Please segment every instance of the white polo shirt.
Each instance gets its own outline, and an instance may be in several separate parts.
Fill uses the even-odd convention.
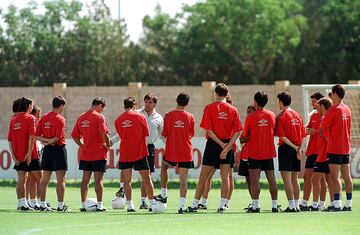
[[[163,117],[158,113],[157,113],[155,109],[154,109],[152,114],[148,115],[148,114],[144,108],[145,107],[142,108],[135,111],[137,111],[142,114],[146,117],[149,128],[149,131],[150,133],[148,137],[146,137],[146,143],[149,144],[154,144],[161,135],[163,127]]]

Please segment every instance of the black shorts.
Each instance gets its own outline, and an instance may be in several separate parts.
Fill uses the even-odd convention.
[[[300,172],[301,168],[301,162],[298,158],[297,160],[297,154],[296,150],[286,144],[282,144],[282,145],[278,147],[278,157],[279,167],[279,171],[289,171]]]
[[[330,173],[329,164],[328,166],[328,161],[324,162],[315,162],[314,171],[314,172],[323,173],[327,174]]]
[[[314,165],[316,161],[317,157],[317,155],[315,154],[313,155],[307,156],[305,164],[305,168],[308,169],[314,169]]]
[[[23,171],[27,172],[36,171],[40,171],[41,169],[40,165],[40,161],[39,159],[35,160],[33,158],[28,166],[26,163],[27,162],[22,162],[18,165],[14,165],[13,169],[15,169],[17,171]]]
[[[150,170],[151,173],[155,172],[154,160],[155,152],[155,148],[154,144],[148,144],[147,147],[148,148],[149,156],[147,156],[147,158]]]
[[[165,155],[163,157],[163,161],[164,161],[170,165],[174,167],[177,166],[179,167],[177,168],[184,168],[189,169],[194,168],[194,163],[193,161],[189,162],[173,162],[166,160]]]
[[[147,157],[145,157],[141,159],[136,161],[130,162],[119,162],[119,169],[122,170],[129,169],[129,168],[133,169],[137,171],[144,170],[150,170],[150,169]]]
[[[202,164],[205,165],[212,166],[219,169],[221,164],[229,164],[230,166],[234,164],[234,152],[232,148],[227,154],[226,159],[221,159],[220,157],[221,151],[222,153],[223,148],[210,138],[209,138],[206,143],[206,144],[204,152],[203,160]],[[226,143],[230,140],[221,140]]]
[[[249,176],[248,166],[248,162],[249,161],[240,159],[240,162],[238,171],[238,175],[243,176]]]
[[[107,162],[106,160],[102,160],[88,161],[80,160],[79,166],[79,170],[95,172],[106,172],[106,166]]]
[[[334,154],[329,153],[327,154],[328,158],[328,163],[331,164],[342,165],[349,164],[349,155],[347,154],[348,155]]]
[[[42,170],[49,171],[68,170],[67,156],[67,152],[65,146],[65,145],[61,146],[45,146],[43,150],[41,168]]]
[[[267,171],[274,170],[274,167],[273,158],[261,160],[257,160],[249,158],[248,161],[248,165],[249,169],[260,169],[262,171]]]

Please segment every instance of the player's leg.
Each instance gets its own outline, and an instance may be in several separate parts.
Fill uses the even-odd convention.
[[[179,167],[179,171],[180,187],[180,193],[179,204],[179,208],[178,212],[181,213],[185,212],[186,208],[185,207],[187,193],[188,187],[188,168],[185,168]]]
[[[332,181],[330,173],[326,173],[328,174],[325,174],[325,178],[327,185],[330,201],[330,205],[326,208],[323,210],[328,211],[329,211],[333,209],[334,205],[333,207],[334,199],[334,193],[333,188]]]
[[[34,192],[31,192],[31,196],[30,201],[31,205],[34,209],[39,210],[40,208],[40,206],[37,201],[37,197],[38,193],[40,190],[40,185],[42,178],[43,174],[41,170],[37,170],[29,172],[29,175],[33,176],[32,177],[31,190]]]
[[[85,211],[85,202],[87,197],[89,185],[90,179],[91,179],[92,171],[83,170],[83,174],[82,178],[81,187],[80,192],[81,190],[81,196],[82,208],[81,206],[80,211]]]
[[[313,202],[311,208],[310,206],[310,211],[318,211],[320,210],[319,206],[319,202],[321,187],[321,181],[324,176],[324,174],[319,172],[313,172],[312,177],[313,196]]]
[[[318,155],[311,155],[306,157],[305,167],[304,172],[303,178],[304,182],[303,194],[303,198],[299,206],[301,211],[308,211],[308,208],[307,203],[309,200],[312,189],[312,175],[314,170],[314,166],[317,156]]]
[[[231,198],[234,188],[233,170],[233,168],[230,168],[229,177],[229,187],[228,194],[227,194],[225,207],[228,209],[230,205],[230,202]]]
[[[16,189],[18,202],[18,208],[21,210],[29,210],[29,207],[26,200],[26,188],[27,174],[28,173],[23,170],[18,170],[17,173],[18,177]]]
[[[291,171],[280,171],[281,176],[283,181],[284,187],[288,202],[289,206],[285,211],[288,209],[289,212],[295,212],[294,194],[293,192],[292,181],[292,176]]]
[[[56,190],[58,202],[58,211],[68,211],[69,209],[69,208],[64,202],[64,198],[66,187],[66,170],[58,170],[56,171],[57,185]]]
[[[291,183],[294,196],[295,208],[298,211],[300,211],[299,205],[300,191],[300,185],[298,181],[298,173],[297,171],[293,171],[292,173],[291,171]]]
[[[261,189],[260,188],[260,184],[259,182],[260,178],[261,168],[257,167],[257,170],[255,166],[251,165],[250,167],[249,165],[249,178],[251,182],[251,189],[252,203],[252,207],[249,208],[247,212],[260,212],[260,208],[261,208],[259,201],[259,197]]]
[[[329,166],[333,192],[334,192],[334,211],[340,211],[341,209],[341,202],[340,198],[341,190],[340,169],[340,165],[330,163]]]
[[[272,212],[276,213],[277,212],[279,211],[278,206],[279,208],[277,200],[278,196],[278,190],[275,176],[274,171],[275,170],[265,170],[265,173],[267,180],[269,184],[269,189],[272,201]]]
[[[49,182],[51,178],[52,172],[52,171],[43,170],[43,175],[39,185],[40,185],[39,189],[40,195],[40,210],[45,211],[51,210],[52,209],[48,208],[46,201],[46,195]]]
[[[28,174],[28,178],[26,182],[26,196],[28,205],[32,208],[35,209],[37,208],[37,202],[36,198],[37,192],[37,184],[35,176],[31,173],[33,172],[29,172]]]
[[[346,203],[344,207],[343,206],[343,211],[351,211],[352,203],[352,199],[353,183],[350,171],[350,164],[346,163],[348,164],[342,164],[340,169],[341,171],[341,175],[345,183],[346,197]]]
[[[97,211],[102,211],[100,212],[106,211],[106,208],[104,208],[103,203],[103,182],[104,172],[102,171],[94,171],[95,189],[95,190],[97,197]]]
[[[321,182],[320,197],[320,201],[319,206],[320,210],[323,210],[325,205],[327,190],[327,185],[325,177],[325,174],[324,177],[321,178]]]
[[[160,194],[155,197],[157,201],[161,201],[163,203],[167,203],[167,191],[168,175],[168,171],[169,167],[171,167],[170,163],[166,161],[163,159],[162,161],[160,173],[160,180],[161,180],[160,184],[161,190]]]
[[[205,188],[198,205],[198,209],[207,209],[208,199],[209,191],[211,190],[212,178],[214,174],[216,171],[216,169],[213,169],[206,181]]]
[[[146,194],[148,197],[149,202],[150,206],[149,210],[152,211],[152,208],[155,202],[154,197],[154,188],[153,183],[151,178],[151,174],[149,169],[142,169],[144,170],[139,170],[139,174],[141,175],[142,181],[145,187],[146,193]]]
[[[151,178],[151,173],[155,172],[154,160],[155,150],[155,146],[152,144],[148,144],[150,145],[147,145],[149,155],[147,158],[148,163],[150,171],[150,176]],[[146,188],[142,181],[141,182],[141,196],[140,205],[140,209],[147,209],[149,208],[147,204],[146,203],[146,199],[147,195],[146,192]]]
[[[218,209],[218,212],[222,213],[225,210],[226,198],[228,194],[229,188],[229,183],[230,185],[229,178],[230,169],[230,164],[221,164],[220,167],[221,186],[221,197]]]
[[[126,197],[128,208],[127,212],[133,212],[135,211],[134,206],[132,199],[132,188],[131,184],[132,178],[132,168],[128,168],[126,169],[122,169],[121,172],[121,182],[125,183],[124,184],[124,192]]]

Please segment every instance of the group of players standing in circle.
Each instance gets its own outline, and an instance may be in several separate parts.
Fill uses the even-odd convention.
[[[86,211],[85,206],[90,180],[93,172],[97,199],[96,211],[107,211],[103,204],[103,180],[106,169],[107,152],[111,146],[120,140],[120,156],[119,160],[120,178],[120,187],[116,194],[118,198],[126,199],[127,211],[134,212],[135,208],[132,198],[132,189],[131,185],[133,169],[139,172],[142,182],[140,208],[152,211],[156,204],[167,204],[168,167],[178,166],[180,183],[179,213],[192,213],[202,209],[207,209],[207,197],[214,172],[219,168],[221,179],[221,193],[218,212],[223,213],[229,208],[231,196],[234,188],[232,169],[234,165],[234,145],[238,138],[242,144],[240,156],[239,175],[245,176],[252,201],[246,211],[252,213],[260,212],[260,172],[264,171],[268,182],[272,201],[271,210],[275,213],[281,211],[277,200],[278,194],[273,159],[278,156],[279,169],[289,204],[283,212],[313,211],[351,211],[352,199],[352,182],[349,163],[351,118],[351,111],[342,101],[345,95],[345,89],[340,85],[333,85],[331,93],[331,100],[318,91],[311,96],[313,110],[309,123],[305,126],[302,117],[291,108],[291,95],[287,92],[281,92],[277,96],[281,112],[277,116],[271,111],[265,108],[268,102],[268,95],[261,91],[255,93],[253,105],[247,106],[247,115],[244,126],[241,122],[238,110],[232,105],[227,86],[221,82],[215,86],[216,101],[205,107],[200,127],[206,130],[206,142],[200,174],[193,201],[190,206],[186,207],[188,171],[194,167],[192,139],[194,137],[195,123],[194,116],[185,110],[191,98],[185,93],[180,93],[176,99],[176,108],[162,117],[155,109],[157,98],[154,94],[147,94],[144,98],[144,108],[136,109],[137,102],[132,96],[123,100],[124,111],[114,122],[116,135],[111,138],[105,117],[101,114],[105,107],[105,99],[95,98],[88,110],[79,116],[71,132],[71,136],[80,149],[79,169],[83,171],[81,187],[81,211]],[[43,211],[69,211],[70,209],[64,202],[65,178],[67,167],[65,120],[61,114],[67,102],[62,96],[55,96],[52,102],[53,110],[40,118],[36,119],[32,100],[26,97],[15,100],[13,104],[14,115],[11,119],[8,138],[11,153],[18,175],[17,187],[18,209],[23,210],[37,209]],[[154,170],[155,141],[159,138],[163,139],[166,145],[161,167],[161,193],[155,197],[151,174]],[[53,171],[56,171],[58,207],[52,209],[46,201],[46,192]],[[306,160],[304,176],[304,194],[301,202],[298,177],[307,135],[311,135],[306,152]],[[346,203],[342,208],[341,193],[341,177],[345,180]],[[37,142],[44,144],[40,164]],[[327,190],[330,196],[330,205],[325,208],[325,201]],[[274,143],[275,137],[279,138],[278,155]],[[307,205],[311,192],[313,196],[312,206]],[[26,200],[26,191],[30,191],[30,201]],[[39,205],[36,196],[40,201]]]

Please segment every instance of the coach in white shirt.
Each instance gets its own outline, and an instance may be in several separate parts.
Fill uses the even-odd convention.
[[[163,128],[163,118],[160,114],[156,112],[155,107],[157,103],[157,98],[154,94],[150,93],[145,95],[144,100],[144,108],[136,110],[145,116],[147,120],[148,125],[150,134],[146,139],[147,146],[148,148],[149,156],[147,157],[150,169],[150,173],[155,171],[154,161],[155,149],[155,143],[160,136]],[[141,200],[140,209],[148,209],[146,202],[146,192],[144,187],[142,183],[141,190]]]

